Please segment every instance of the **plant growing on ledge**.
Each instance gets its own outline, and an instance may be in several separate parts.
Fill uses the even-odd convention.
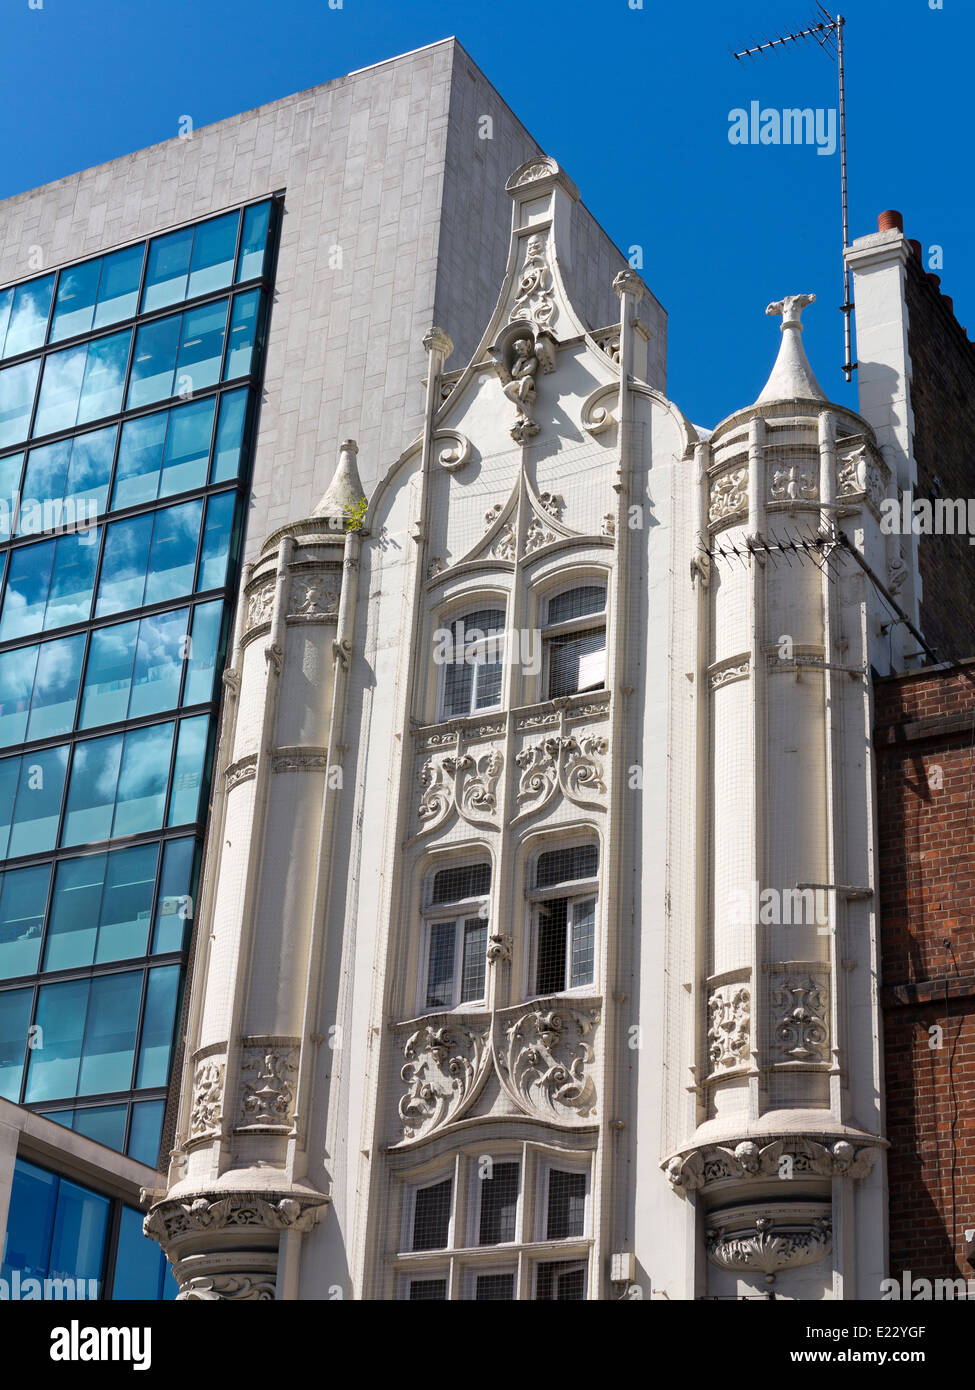
[[[357,531],[361,529],[368,503],[366,497],[361,497],[358,501],[345,503],[343,509],[345,520],[345,532]]]

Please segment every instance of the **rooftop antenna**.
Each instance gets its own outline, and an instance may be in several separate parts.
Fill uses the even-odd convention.
[[[852,302],[850,273],[846,258],[849,241],[847,173],[845,80],[844,59],[844,34],[845,18],[840,14],[832,15],[816,0],[821,17],[804,29],[783,34],[752,47],[732,54],[736,60],[764,53],[800,40],[814,39],[831,59],[838,62],[839,116],[843,252],[843,300],[845,361],[842,368],[847,382],[852,381],[852,374],[858,365],[852,358],[852,331],[851,318],[854,306]]]

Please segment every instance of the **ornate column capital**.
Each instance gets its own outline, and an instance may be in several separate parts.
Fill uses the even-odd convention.
[[[425,334],[422,341],[425,350],[429,353],[433,352],[439,353],[442,362],[452,354],[454,347],[453,341],[445,331],[436,326],[432,326]]]

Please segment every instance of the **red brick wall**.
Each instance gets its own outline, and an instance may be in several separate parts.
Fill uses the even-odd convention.
[[[905,1269],[924,1278],[975,1277],[975,1267],[968,1262],[964,1231],[975,1227],[975,766],[972,755],[975,720],[975,660],[877,681],[875,688],[882,976],[890,1203],[890,1266],[895,1277]],[[928,1031],[936,1024],[943,1031],[940,1039]]]

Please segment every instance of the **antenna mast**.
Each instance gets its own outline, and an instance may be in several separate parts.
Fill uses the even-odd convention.
[[[845,354],[843,370],[847,382],[852,381],[852,374],[858,364],[852,359],[852,318],[853,308],[850,273],[846,258],[846,251],[849,245],[844,43],[845,18],[840,14],[833,16],[817,2],[822,19],[799,31],[786,33],[757,45],[733,54],[736,60],[764,53],[799,40],[815,39],[831,59],[838,62],[839,116],[843,258],[843,303],[840,308],[844,316],[844,344]]]

